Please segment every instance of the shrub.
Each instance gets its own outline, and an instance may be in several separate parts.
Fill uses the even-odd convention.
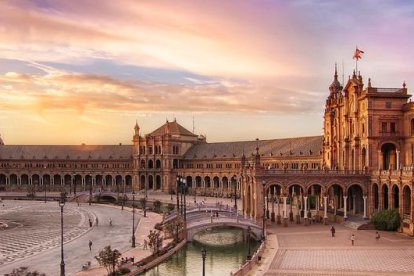
[[[374,224],[375,228],[378,230],[393,231],[397,230],[400,225],[400,217],[399,213],[397,209],[390,209],[386,210],[382,210],[374,214],[371,220],[371,223]]]
[[[154,211],[158,213],[160,212],[161,208],[161,202],[158,200],[157,200],[153,202]]]
[[[129,268],[123,267],[119,269],[119,273],[123,274],[121,275],[127,274],[131,272]]]

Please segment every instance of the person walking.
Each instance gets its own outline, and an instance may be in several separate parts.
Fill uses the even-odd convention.
[[[376,241],[379,241],[380,237],[379,233],[378,232],[377,230],[375,236]]]
[[[330,230],[331,232],[332,237],[336,236],[335,235],[335,231],[336,231],[333,225],[332,225]]]
[[[144,246],[143,249],[146,250],[147,250],[148,244],[147,240],[145,238],[144,242]]]
[[[112,226],[112,220],[113,219],[109,218],[109,226]]]
[[[92,226],[92,221],[89,217],[89,224],[91,228]]]
[[[89,240],[89,248],[91,252],[92,244],[93,244],[91,240]]]
[[[351,236],[351,242],[352,246],[354,246],[355,236],[353,233]]]
[[[97,216],[95,222],[96,226],[98,226],[99,222],[98,218]]]

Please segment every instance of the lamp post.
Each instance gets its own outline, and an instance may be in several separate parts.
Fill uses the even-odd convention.
[[[184,217],[184,221],[186,221],[186,195],[187,189],[186,180],[184,177],[182,180],[183,191],[184,193],[184,202],[183,206],[184,204],[183,213]]]
[[[61,199],[59,205],[61,209],[61,255],[60,272],[60,276],[65,276],[65,265],[64,260],[63,241],[63,210],[65,203],[65,195],[63,191],[62,190]]]
[[[43,170],[43,174],[42,178],[43,176],[43,181],[44,195],[44,203],[46,203],[46,186],[44,180],[45,180],[44,175],[44,173],[46,169],[46,165],[43,166],[44,172]]]
[[[248,260],[252,259],[251,258],[251,240],[250,242],[251,238],[251,228],[249,225],[247,230],[248,238],[248,254],[246,258]]]
[[[132,194],[132,247],[134,248],[136,247],[135,240],[135,193],[133,189]]]
[[[234,200],[235,204],[234,207],[237,213],[237,184],[236,175],[234,175],[232,179],[234,186]]]
[[[266,183],[263,179],[262,183],[263,189],[263,225],[262,232],[263,240],[265,240],[266,239],[265,234],[265,222],[266,218],[265,214],[266,210],[264,209],[266,209],[265,200],[265,189]]]
[[[177,208],[177,216],[180,210],[179,197],[179,192],[180,182],[179,184],[180,180],[180,176],[177,176],[176,179],[176,192]]]
[[[76,198],[76,176],[77,175],[73,174],[73,180],[72,178],[73,184],[73,189],[74,195]]]
[[[207,252],[205,248],[203,247],[201,251],[202,255],[203,266],[202,271],[202,276],[205,276],[205,261]]]
[[[89,181],[89,206],[91,206],[92,196],[92,177],[89,173],[88,177]]]

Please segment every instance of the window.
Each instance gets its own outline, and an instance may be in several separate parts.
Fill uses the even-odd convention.
[[[392,107],[392,103],[390,102],[386,102],[386,108],[389,109]]]
[[[153,148],[151,147],[148,148],[149,154],[153,154]]]
[[[204,167],[202,163],[201,164],[197,164],[197,168],[202,169]]]
[[[216,168],[222,168],[222,164],[216,164]]]
[[[387,133],[387,123],[386,122],[382,122],[381,127],[381,132],[385,133],[386,131]]]
[[[390,132],[392,133],[396,133],[396,123],[395,122],[391,122],[390,127]]]

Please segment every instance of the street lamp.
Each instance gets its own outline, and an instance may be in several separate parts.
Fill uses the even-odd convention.
[[[263,240],[267,239],[265,237],[265,222],[266,218],[265,214],[266,210],[264,209],[266,209],[265,200],[265,189],[266,183],[263,179],[262,183],[263,189],[263,225],[262,232]]]
[[[203,263],[202,276],[205,276],[205,261],[207,252],[205,248],[203,246],[202,251],[201,249]]]
[[[248,254],[246,258],[248,259],[246,260],[250,260],[251,258],[251,240],[250,242],[251,238],[251,228],[249,225],[247,230],[248,238]]]
[[[177,216],[178,214],[180,209],[179,198],[179,194],[180,180],[180,176],[177,176],[176,179],[176,192],[177,208]]]
[[[44,172],[43,170],[43,174],[42,178],[43,176],[43,181],[44,195],[44,203],[46,203],[46,185],[44,181],[45,180],[44,175],[45,169],[46,171],[46,165],[43,166]]]
[[[135,193],[133,189],[132,194],[132,247],[134,248],[136,247],[135,240]]]
[[[72,177],[73,185],[73,189],[74,195],[76,198],[76,176],[77,175],[73,174],[73,179]]]
[[[64,260],[63,241],[63,210],[65,203],[65,194],[62,190],[61,197],[61,201],[60,199],[59,205],[61,209],[61,259],[60,270],[60,274],[61,276],[65,276],[65,265]]]
[[[92,196],[92,177],[89,173],[88,177],[89,181],[89,206],[91,206]]]
[[[187,190],[186,179],[184,178],[182,178],[182,186],[184,197],[184,201],[183,205],[184,207],[183,209],[184,221],[186,221],[186,194]]]
[[[234,185],[234,200],[235,204],[234,207],[237,213],[237,184],[236,175],[234,175],[232,179],[232,181]]]

